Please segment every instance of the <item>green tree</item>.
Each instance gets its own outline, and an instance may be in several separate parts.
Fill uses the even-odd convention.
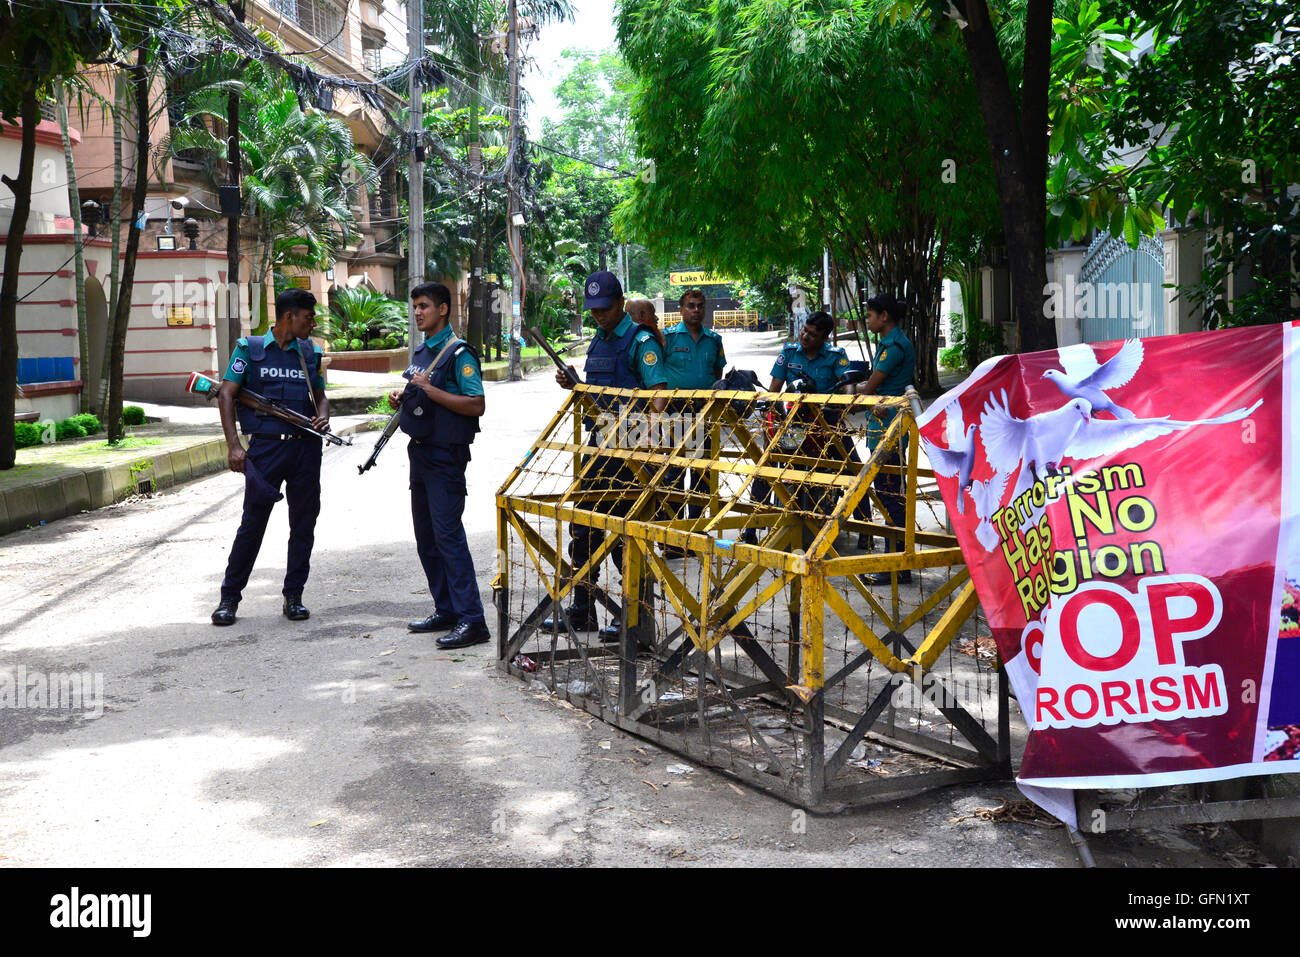
[[[63,78],[75,75],[81,63],[96,60],[113,47],[116,33],[105,4],[90,2],[76,5],[53,4],[30,7],[0,6],[0,119],[20,122],[22,137],[17,171],[0,175],[0,180],[13,194],[14,204],[5,247],[3,278],[0,282],[0,424],[0,470],[14,467],[16,456],[14,432],[6,424],[13,421],[17,383],[17,297],[24,238],[31,206],[36,128],[40,121],[40,104]]]
[[[712,0],[632,0],[623,6],[618,28],[622,52],[639,77],[632,104],[639,150],[654,162],[651,176],[633,180],[630,200],[618,211],[619,229],[643,240],[653,255],[665,258],[688,249],[701,266],[758,277],[803,272],[828,247],[839,271],[864,273],[873,288],[894,292],[909,303],[907,332],[917,346],[919,386],[937,386],[936,345],[939,300],[947,244],[987,230],[996,219],[991,177],[972,85],[965,78],[964,55],[954,43],[935,43],[927,25],[911,19],[882,25],[876,4],[798,0],[785,4]]]
[[[355,149],[350,129],[343,120],[301,106],[295,91],[285,82],[264,74],[253,81],[221,81],[195,94],[185,122],[171,134],[171,150],[202,150],[220,162],[227,158],[227,143],[198,120],[224,117],[227,93],[234,88],[242,98],[238,147],[245,167],[241,185],[257,220],[257,245],[250,277],[265,289],[273,271],[293,267],[308,269],[329,267],[359,237],[351,208],[363,190],[373,189],[378,177],[370,159]]]
[[[1052,144],[1060,154],[1049,181],[1059,233],[1080,236],[1094,229],[1107,230],[1136,246],[1139,235],[1157,232],[1168,218],[1182,227],[1207,231],[1207,263],[1199,282],[1179,291],[1199,303],[1205,327],[1280,321],[1300,317],[1292,302],[1300,292],[1296,237],[1300,236],[1300,208],[1294,190],[1300,176],[1300,19],[1291,5],[1255,0],[1226,5],[1200,0],[1144,0],[1131,4],[1084,2],[1075,14],[1056,21]],[[1235,277],[1232,302],[1227,296],[1230,277]]]

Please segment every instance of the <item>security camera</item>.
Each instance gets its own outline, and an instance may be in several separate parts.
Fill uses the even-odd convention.
[[[173,208],[179,211],[183,211],[190,202],[189,198],[185,196],[171,199],[171,204]]]

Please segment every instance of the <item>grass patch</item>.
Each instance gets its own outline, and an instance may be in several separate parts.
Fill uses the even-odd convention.
[[[366,414],[371,415],[375,415],[390,416],[395,410],[390,406],[386,395],[375,399],[371,406],[366,409]]]
[[[85,443],[70,451],[74,454],[82,455],[107,451],[113,452],[130,449],[161,444],[163,440],[156,438],[139,437],[128,434],[116,445],[110,445],[107,441],[101,442]]]

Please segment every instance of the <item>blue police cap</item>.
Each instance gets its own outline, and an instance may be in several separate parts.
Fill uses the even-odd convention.
[[[623,290],[617,277],[611,272],[604,270],[599,270],[588,276],[584,288],[585,299],[584,304],[586,309],[610,307],[614,300],[623,297]]]

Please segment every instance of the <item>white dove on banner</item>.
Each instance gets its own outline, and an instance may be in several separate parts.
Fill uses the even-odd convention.
[[[992,551],[999,543],[999,535],[989,519],[1001,508],[1001,502],[1010,474],[1003,472],[996,472],[988,480],[974,480],[970,492],[976,515],[980,520],[976,529],[976,537],[987,551]]]
[[[1130,420],[1137,417],[1131,411],[1114,403],[1106,393],[1127,384],[1140,368],[1144,355],[1141,339],[1128,339],[1118,352],[1103,364],[1099,365],[1092,347],[1084,343],[1058,349],[1058,359],[1066,371],[1048,370],[1042,376],[1048,379],[1069,398],[1081,398],[1089,402],[1094,416],[1102,412],[1110,412],[1117,418]]]
[[[1092,407],[1086,399],[1076,398],[1061,408],[1022,420],[1010,414],[1006,390],[1001,391],[1001,405],[990,395],[983,411],[980,426],[988,462],[998,471],[1020,471],[1011,496],[1013,500],[1030,487],[1042,472],[1053,473],[1059,471],[1061,461],[1067,457],[1082,460],[1107,456],[1142,444],[1148,441],[1197,426],[1229,424],[1247,418],[1263,403],[1261,399],[1248,408],[1239,409],[1217,417],[1197,420],[1173,420],[1166,417],[1151,419],[1097,419],[1092,417]]]
[[[975,440],[978,426],[964,427],[960,402],[954,401],[946,409],[945,435],[950,448],[944,449],[922,438],[928,459],[935,472],[946,477],[956,476],[958,481],[957,508],[959,514],[964,514],[964,492],[971,487],[971,474],[975,459]]]

